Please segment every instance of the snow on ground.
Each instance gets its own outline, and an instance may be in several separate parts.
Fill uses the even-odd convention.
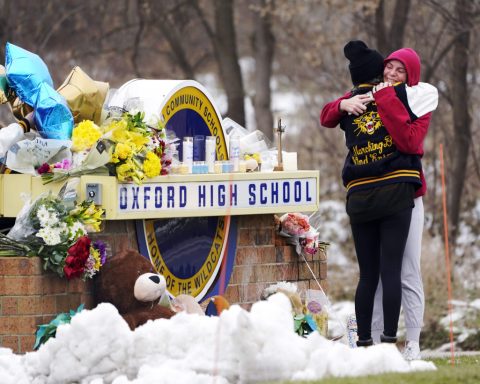
[[[270,380],[309,380],[335,376],[353,376],[391,372],[409,372],[419,370],[436,370],[434,363],[422,361],[407,363],[394,346],[385,344],[366,348],[352,349],[340,342],[332,342],[315,333],[304,339],[294,333],[290,302],[283,294],[274,294],[266,301],[256,302],[248,312],[235,305],[218,317],[210,317],[181,313],[168,320],[163,319],[149,322],[134,331],[130,330],[115,308],[109,304],[101,304],[92,310],[84,310],[73,318],[71,324],[59,326],[56,338],[48,340],[38,351],[16,356],[10,349],[0,348],[0,375],[3,384],[48,384],[72,382],[99,384],[107,383],[122,384],[150,384],[245,383]]]
[[[477,324],[480,317],[480,299],[475,299],[474,301],[468,302],[461,300],[451,300],[451,313],[448,314],[441,319],[440,318],[440,323],[446,330],[450,330],[450,324],[452,324],[452,330],[456,335],[456,341],[461,342],[465,340],[469,336],[478,332]],[[441,346],[440,350],[442,350]]]

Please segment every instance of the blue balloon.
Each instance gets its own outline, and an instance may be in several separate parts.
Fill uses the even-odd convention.
[[[37,130],[43,138],[51,139],[68,140],[71,138],[74,122],[73,116],[64,98],[48,84],[44,82],[40,85],[37,99],[34,108],[34,118]]]
[[[33,106],[36,100],[40,85],[45,82],[53,88],[53,82],[46,65],[39,56],[30,52],[11,43],[6,43],[6,52],[5,67],[7,80],[11,89],[12,87],[21,101]]]

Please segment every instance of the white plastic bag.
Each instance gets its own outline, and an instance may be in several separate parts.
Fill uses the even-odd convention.
[[[14,123],[0,129],[0,157],[4,157],[7,152],[12,145],[21,140],[24,136],[24,132],[22,127],[18,123]]]

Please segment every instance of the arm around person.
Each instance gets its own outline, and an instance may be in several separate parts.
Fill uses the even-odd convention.
[[[374,97],[377,104],[377,109],[381,119],[397,147],[400,151],[405,153],[423,155],[423,143],[428,131],[431,118],[431,111],[417,118],[413,117],[397,94],[394,87],[388,86],[375,92]]]
[[[325,105],[321,111],[320,118],[321,125],[329,128],[333,128],[337,126],[346,113],[353,114],[357,116],[361,115],[366,109],[366,104],[373,100],[371,96],[366,94],[361,94],[351,97],[351,92],[348,92],[343,96]]]

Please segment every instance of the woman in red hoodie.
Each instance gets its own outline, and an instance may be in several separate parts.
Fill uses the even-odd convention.
[[[416,193],[414,201],[415,206],[412,212],[412,217],[402,265],[402,305],[405,319],[406,333],[406,343],[403,355],[408,360],[420,359],[420,349],[419,340],[423,321],[425,302],[420,264],[422,236],[424,221],[424,211],[422,197],[428,188],[422,171],[422,187]],[[412,88],[409,104],[415,115],[420,116],[413,124],[407,111],[398,104],[398,100],[392,97],[392,89],[387,89],[383,92],[379,92],[376,98],[378,110],[380,116],[397,147],[401,152],[423,155],[423,144],[429,125],[431,110],[436,108],[438,100],[438,94],[433,86],[424,88],[422,83],[420,87]],[[386,87],[399,81],[406,82],[408,86],[415,86],[419,83],[420,71],[420,58],[414,50],[409,48],[403,48],[392,53],[385,59],[384,80],[388,84],[378,85]],[[372,326],[372,333],[374,340],[379,340],[380,334],[383,327],[382,302],[382,287],[380,282],[375,298]]]
[[[381,142],[386,148],[391,140],[399,152],[413,154],[419,157],[423,154],[423,141],[427,132],[432,110],[436,108],[438,97],[436,89],[428,84],[419,83],[420,69],[420,59],[414,50],[407,48],[392,53],[385,61],[385,68],[378,69],[380,61],[378,52],[368,49],[362,41],[352,41],[345,46],[345,54],[350,60],[349,67],[353,82],[359,87],[363,87],[359,83],[371,78],[383,70],[383,81],[367,92],[356,94],[349,92],[342,97],[326,105],[321,112],[321,124],[327,127],[334,127],[348,116],[360,116],[353,120],[359,122],[356,127],[357,135],[361,135],[362,124],[374,126],[383,125],[387,133],[383,141],[368,141],[368,145],[352,145],[350,160],[360,168],[368,169],[368,159],[375,164],[374,171],[384,175],[386,171],[384,161],[374,150]],[[401,272],[402,304],[404,308],[407,331],[407,344],[404,354],[407,359],[419,358],[419,336],[423,318],[424,299],[420,268],[421,239],[423,224],[423,206],[421,196],[426,192],[426,184],[420,167],[421,187],[416,190],[409,231],[404,253]],[[382,288],[380,283],[375,298],[375,307],[373,316],[372,335],[375,340],[379,339],[381,331],[385,329],[382,308]],[[346,183],[347,189],[357,186],[368,188],[368,182],[372,177],[372,173],[366,177]],[[365,296],[357,289],[356,304],[369,307],[371,303],[371,285],[369,285],[368,300],[357,300]],[[367,338],[370,334],[364,318],[359,321],[359,334],[360,340]],[[359,238],[359,234],[352,224],[358,257],[358,243],[366,241]],[[395,179],[399,172],[392,168],[389,177]],[[388,323],[397,317],[390,311]],[[348,157],[344,169],[344,183],[346,170],[349,166]],[[387,259],[382,264],[396,264]],[[370,103],[375,105],[376,112],[372,112]],[[392,341],[393,339],[383,336],[383,341]],[[389,297],[393,288],[389,281]],[[367,152],[371,157],[360,157]],[[371,264],[367,264],[364,268],[372,269]],[[362,281],[362,263],[359,258],[361,273]],[[397,182],[409,181],[407,179],[401,180],[397,178]],[[394,295],[394,301],[398,301],[398,295]],[[366,291],[360,287],[363,283],[359,282],[360,291]],[[400,82],[402,86],[391,86]],[[381,118],[381,124],[374,119]],[[392,327],[390,323],[390,337],[392,332]],[[378,177],[374,180],[378,185]],[[346,133],[348,147],[348,132]]]

